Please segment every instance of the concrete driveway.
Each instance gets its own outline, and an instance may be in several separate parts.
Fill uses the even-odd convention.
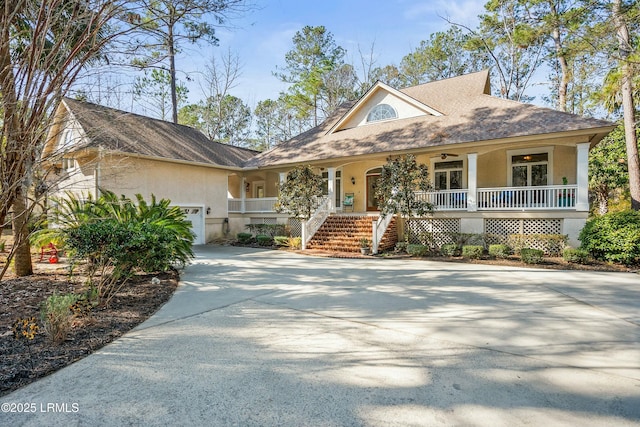
[[[637,274],[571,272],[404,260],[350,260],[307,257],[284,252],[213,246],[197,248],[197,261],[187,269],[177,293],[155,316],[122,338],[73,365],[1,399],[0,425],[59,426],[87,425],[278,426],[640,426],[640,278]],[[30,413],[5,412],[22,408]]]

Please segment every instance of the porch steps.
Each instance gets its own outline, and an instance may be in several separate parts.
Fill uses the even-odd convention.
[[[344,252],[360,252],[360,241],[363,237],[371,241],[372,235],[372,222],[378,219],[374,216],[342,215],[331,215],[326,220],[307,245],[308,248],[322,250]],[[396,218],[394,217],[384,235],[379,247],[379,251],[390,249],[394,247],[397,242],[397,233]]]

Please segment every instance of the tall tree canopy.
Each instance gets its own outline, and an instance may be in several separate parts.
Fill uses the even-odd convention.
[[[331,97],[325,79],[344,65],[345,50],[341,47],[336,45],[333,35],[323,26],[305,26],[302,30],[297,32],[293,38],[293,48],[285,54],[285,65],[281,70],[274,73],[281,81],[292,84],[289,92],[292,103],[300,112],[312,118],[315,127],[328,111],[329,107],[326,103]],[[332,105],[338,103],[333,101]],[[337,93],[334,88],[333,93]]]
[[[193,43],[204,41],[215,45],[219,41],[216,37],[213,22],[219,25],[223,24],[234,15],[242,13],[248,9],[247,0],[135,0],[143,7],[145,22],[141,29],[147,37],[142,39],[142,47],[150,51],[152,55],[146,55],[141,59],[135,60],[136,64],[143,67],[159,66],[168,60],[168,70],[170,78],[170,90],[172,102],[172,119],[174,123],[178,123],[178,93],[176,71],[176,55],[184,43]]]
[[[518,101],[528,101],[532,99],[525,94],[530,85],[532,78],[543,61],[543,51],[544,39],[536,28],[532,25],[530,11],[526,4],[520,0],[491,0],[485,4],[485,13],[479,16],[480,24],[476,30],[458,24],[452,23],[467,30],[470,35],[467,45],[470,49],[482,50],[489,56],[492,66],[492,73],[497,79],[499,86],[498,96]]]
[[[467,45],[471,36],[455,26],[445,31],[432,34],[429,39],[421,41],[419,47],[404,57],[400,64],[400,72],[406,85],[417,85],[431,81],[449,78],[472,72],[479,71],[489,66],[487,58],[482,51],[470,50]]]

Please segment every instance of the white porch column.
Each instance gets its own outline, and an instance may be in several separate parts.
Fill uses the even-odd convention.
[[[468,153],[467,156],[468,182],[467,209],[469,212],[473,212],[477,211],[477,153]]]
[[[246,178],[243,176],[241,180],[240,197],[241,195],[241,213],[245,213],[246,207],[246,202],[245,204],[246,198],[246,189],[245,191],[246,185]]]
[[[575,207],[576,211],[589,211],[588,190],[588,169],[589,151],[590,143],[582,143],[576,144],[577,154],[577,164],[576,168],[577,182],[576,180],[577,190]]]
[[[335,212],[335,199],[336,201],[335,192],[335,176],[336,168],[330,167],[328,170],[328,189],[329,207],[329,211],[333,213]]]
[[[307,228],[307,220],[300,220],[301,224],[301,248],[302,250],[306,250],[307,242],[307,233],[308,235]]]

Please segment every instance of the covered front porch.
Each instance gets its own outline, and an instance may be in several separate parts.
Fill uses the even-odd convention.
[[[578,185],[554,185],[551,186],[478,188],[475,193],[471,194],[468,189],[452,190],[443,190],[416,193],[419,199],[429,201],[436,211],[466,211],[470,212],[479,211],[502,211],[577,210],[578,198]],[[275,213],[274,205],[278,197],[267,197],[263,198],[232,198],[228,199],[228,213]],[[352,212],[349,206],[337,206],[334,202],[332,212]]]
[[[417,156],[417,162],[429,164],[430,178],[434,190],[416,194],[420,199],[429,201],[437,212],[458,211],[526,211],[565,210],[588,212],[588,156],[590,143],[561,144],[538,147],[492,150],[471,153],[455,152],[435,154],[428,153]],[[379,158],[344,163],[338,166],[329,165],[316,167],[317,173],[322,175],[324,182],[323,192],[329,200],[331,212],[378,212],[375,188],[386,158]],[[262,171],[230,179],[229,213],[274,213],[273,205],[277,199],[279,182],[285,181],[286,171]]]

